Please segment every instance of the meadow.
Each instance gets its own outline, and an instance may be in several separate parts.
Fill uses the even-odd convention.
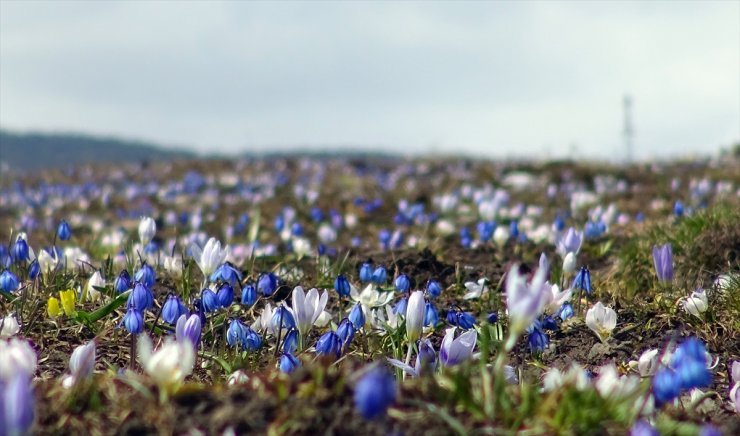
[[[619,165],[590,163],[376,158],[271,158],[236,160],[181,160],[164,163],[127,163],[5,174],[0,179],[0,430],[0,435],[45,434],[529,434],[740,435],[740,159],[729,154],[715,159]]]

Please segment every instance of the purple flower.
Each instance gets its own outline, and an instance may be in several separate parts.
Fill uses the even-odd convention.
[[[0,407],[0,412],[4,412],[4,416],[0,416],[0,428],[4,428],[5,434],[12,435],[18,435],[27,434],[34,420],[34,399],[30,376],[22,372],[17,372],[4,387],[0,382]]]
[[[672,246],[669,242],[660,247],[656,246],[653,247],[653,258],[657,276],[659,281],[664,282],[670,282],[673,278]]]
[[[185,340],[190,341],[194,348],[197,348],[201,335],[201,320],[199,314],[193,314],[188,317],[187,315],[183,314],[178,318],[175,331],[176,331],[176,339],[180,341]]]

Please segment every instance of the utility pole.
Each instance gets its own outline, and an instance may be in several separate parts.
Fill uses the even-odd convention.
[[[633,159],[634,133],[632,118],[632,99],[629,94],[625,94],[623,98],[623,132],[622,130],[623,139],[626,155],[626,162],[631,163]]]

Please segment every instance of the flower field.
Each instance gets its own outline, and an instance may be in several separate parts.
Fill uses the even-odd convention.
[[[441,160],[273,158],[89,166],[0,176],[0,435],[45,434],[537,434],[740,435],[740,162],[733,155],[714,160],[614,166],[563,162],[535,163]]]

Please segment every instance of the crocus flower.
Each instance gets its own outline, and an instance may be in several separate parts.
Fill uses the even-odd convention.
[[[630,366],[636,366],[641,377],[648,377],[654,375],[657,369],[658,365],[658,349],[648,349],[641,354],[637,362],[630,362]]]
[[[653,250],[653,259],[657,277],[660,282],[670,282],[673,278],[672,246],[669,242],[659,247],[654,245]]]
[[[102,277],[99,271],[95,271],[88,281],[81,296],[81,301],[86,302],[89,296],[90,301],[97,302],[101,297],[101,292],[97,288],[105,288],[105,281]]]
[[[703,289],[698,289],[689,296],[685,298],[682,302],[684,309],[689,313],[694,316],[701,318],[703,313],[708,309],[708,301],[706,293]]]
[[[292,309],[295,320],[296,327],[302,335],[306,335],[317,320],[326,306],[328,299],[328,294],[325,290],[320,296],[316,288],[310,289],[306,295],[300,285],[294,288],[292,295]]]
[[[426,308],[425,306],[424,295],[423,291],[414,291],[409,298],[406,314],[406,320],[407,338],[410,344],[416,341],[420,338],[423,326]]]
[[[487,285],[488,280],[486,278],[482,278],[475,282],[466,282],[464,285],[468,292],[463,296],[463,299],[475,299],[480,298],[483,294],[487,294],[489,292],[489,288]]]
[[[530,284],[526,283],[525,277],[519,274],[518,265],[513,265],[507,274],[506,287],[506,300],[510,322],[510,333],[506,345],[506,349],[510,350],[516,341],[517,337],[539,317],[543,310],[545,305],[552,296],[551,287],[545,284],[546,269],[538,268]]]
[[[630,430],[629,436],[660,436],[660,433],[650,423],[642,419],[635,422],[635,423]]]
[[[576,255],[572,252],[568,252],[565,256],[563,260],[563,264],[562,268],[563,272],[569,274],[573,274],[576,268]]]
[[[66,387],[70,387],[76,383],[87,378],[93,373],[96,357],[96,345],[94,341],[91,341],[86,344],[76,347],[71,356],[69,364],[70,375],[64,379],[63,384]]]
[[[606,340],[611,334],[616,325],[617,317],[616,312],[612,309],[603,305],[601,302],[597,302],[594,306],[587,311],[585,322],[588,327],[597,335],[602,342]]]
[[[0,341],[0,383],[9,381],[15,375],[21,373],[25,374],[30,377],[35,373],[37,366],[37,358],[36,353],[30,343],[26,340],[15,338],[11,338],[13,339]]]
[[[468,330],[455,339],[455,326],[447,329],[440,348],[440,359],[445,366],[453,366],[461,363],[471,357],[477,340],[477,333],[475,329]]]
[[[194,258],[205,278],[208,278],[225,260],[229,252],[228,244],[226,247],[222,248],[220,241],[216,240],[215,238],[211,237],[203,248],[199,247],[196,243],[191,245],[191,251]]]
[[[355,406],[362,416],[366,419],[374,419],[384,415],[389,406],[395,402],[396,396],[396,386],[394,378],[390,375],[386,369],[380,366],[376,366],[364,373],[355,387],[354,400]]]
[[[57,228],[57,236],[60,240],[65,241],[69,240],[71,237],[71,230],[69,224],[64,220],[62,220],[59,224]]]
[[[140,241],[142,246],[146,246],[153,238],[156,232],[156,224],[154,220],[150,217],[143,217],[140,222],[138,228],[138,232]]]
[[[163,392],[170,393],[174,393],[183,382],[185,377],[192,373],[195,357],[194,349],[190,343],[180,343],[168,338],[162,346],[154,352],[152,342],[148,335],[144,334],[139,337],[137,349],[139,360],[144,370],[157,384]]]
[[[0,320],[0,338],[8,338],[13,336],[17,334],[20,330],[20,326],[14,314],[9,314]]]
[[[576,256],[580,250],[583,240],[583,232],[578,232],[571,226],[562,237],[558,240],[557,245],[557,250],[561,257],[565,258],[568,253],[572,253]]]
[[[189,341],[193,348],[197,348],[200,341],[202,324],[200,317],[196,313],[189,316],[183,314],[178,318],[175,331],[176,333],[175,337],[179,341]]]
[[[0,384],[0,405],[4,405],[4,414],[0,423],[3,424],[5,434],[10,435],[21,435],[28,434],[34,419],[34,405],[33,388],[31,382],[31,375],[23,373],[17,373],[10,379],[6,385]]]
[[[37,259],[41,270],[41,272],[44,276],[48,276],[51,272],[56,269],[59,262],[56,249],[52,249],[53,255],[49,253],[46,249],[41,249],[39,255]]]

